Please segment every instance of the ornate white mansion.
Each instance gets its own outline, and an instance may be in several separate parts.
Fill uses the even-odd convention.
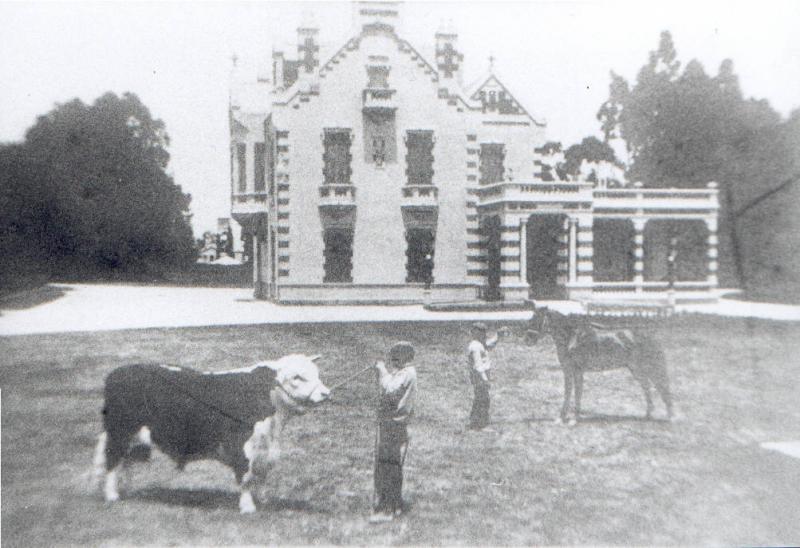
[[[287,303],[396,303],[469,301],[479,299],[571,298],[584,300],[663,297],[671,285],[678,298],[712,296],[717,286],[717,187],[712,183],[704,190],[655,189],[610,184],[596,177],[562,181],[545,170],[545,123],[517,100],[491,70],[471,86],[462,85],[463,60],[455,31],[443,28],[435,34],[435,58],[427,60],[400,34],[400,2],[363,2],[355,4],[357,25],[352,37],[330,54],[320,51],[319,29],[307,24],[298,28],[296,57],[273,51],[271,74],[232,86],[230,111],[232,215],[252,237],[256,297]]]

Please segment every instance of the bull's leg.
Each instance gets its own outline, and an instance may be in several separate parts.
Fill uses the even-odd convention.
[[[268,418],[255,424],[252,434],[242,446],[242,455],[246,460],[246,471],[243,475],[241,481],[240,513],[253,513],[256,509],[252,491],[256,489],[257,494],[264,494],[268,475],[279,454],[278,445],[272,441],[270,435],[272,431],[272,419]]]
[[[566,421],[570,406],[573,388],[573,379],[574,371],[571,366],[563,366],[562,370],[564,377],[564,397],[560,417],[562,423]]]
[[[106,439],[105,456],[105,472],[104,497],[107,502],[116,502],[120,497],[118,487],[119,480],[118,475],[119,468],[123,461],[128,448],[130,436],[112,435],[107,435]]]
[[[246,467],[243,475],[240,481],[240,494],[239,505],[240,513],[245,514],[254,513],[256,510],[255,499],[252,492],[259,489],[263,484],[266,478],[255,475],[250,467]]]
[[[106,474],[105,476],[104,495],[106,502],[113,502],[119,500],[119,468],[124,462],[129,451],[132,440],[142,426],[124,415],[113,408],[107,407],[104,416],[105,437],[99,440],[96,453],[100,453],[100,445],[104,443],[104,459],[95,454],[96,462],[104,464]]]
[[[237,484],[240,488],[239,508],[241,514],[254,513],[256,510],[255,501],[252,494],[252,479],[249,470],[249,462],[241,448],[232,447],[228,447],[226,451],[226,462],[233,468],[235,475]]]

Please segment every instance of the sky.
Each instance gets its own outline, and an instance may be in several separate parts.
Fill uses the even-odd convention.
[[[171,138],[169,170],[177,184],[192,195],[193,226],[196,236],[216,227],[216,218],[229,216],[228,95],[233,53],[243,71],[252,70],[270,56],[274,43],[293,53],[296,28],[303,18],[313,17],[319,24],[321,42],[336,48],[352,35],[352,8],[349,2],[62,2],[50,3],[0,1],[0,142],[20,141],[39,115],[75,97],[89,103],[107,91],[136,93],[155,117],[162,119]],[[533,116],[547,120],[547,136],[568,146],[589,135],[600,135],[595,113],[607,97],[611,70],[631,81],[657,44],[661,30],[671,31],[681,64],[697,58],[709,73],[716,73],[722,59],[731,58],[745,96],[767,99],[784,117],[800,106],[800,0],[738,1],[581,1],[501,2],[406,2],[403,6],[404,28],[401,34],[433,63],[434,34],[443,22],[451,22],[458,32],[467,83],[485,72],[491,55],[501,81]]]

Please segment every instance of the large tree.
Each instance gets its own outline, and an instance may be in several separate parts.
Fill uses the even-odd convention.
[[[60,105],[38,119],[28,131],[24,143],[6,148],[0,158],[12,164],[14,172],[2,180],[2,214],[17,237],[3,240],[4,253],[17,253],[32,245],[38,255],[46,259],[48,270],[54,274],[82,275],[118,272],[128,274],[153,273],[187,264],[194,256],[189,214],[190,195],[184,193],[167,172],[169,139],[162,120],[154,119],[135,94],[126,93],[122,97],[108,92],[89,106],[77,99]]]
[[[691,60],[682,70],[671,36],[664,31],[656,51],[650,52],[648,61],[639,71],[633,85],[612,72],[609,99],[599,108],[598,117],[606,140],[623,139],[629,153],[628,179],[653,187],[702,187],[712,180],[719,183],[722,210],[720,228],[722,282],[740,284],[746,287],[781,282],[764,275],[763,268],[753,260],[754,244],[753,235],[769,230],[770,215],[752,216],[746,221],[742,216],[749,204],[763,195],[771,192],[800,172],[800,162],[792,143],[792,121],[783,121],[765,100],[744,98],[730,60],[723,61],[716,75],[708,75],[699,61]],[[790,233],[781,236],[792,239],[797,237]],[[771,265],[773,273],[782,270]]]

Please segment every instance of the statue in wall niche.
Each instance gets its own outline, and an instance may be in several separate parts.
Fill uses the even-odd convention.
[[[385,145],[385,139],[381,138],[373,138],[373,160],[377,168],[378,167],[382,167],[385,161],[386,156]]]

